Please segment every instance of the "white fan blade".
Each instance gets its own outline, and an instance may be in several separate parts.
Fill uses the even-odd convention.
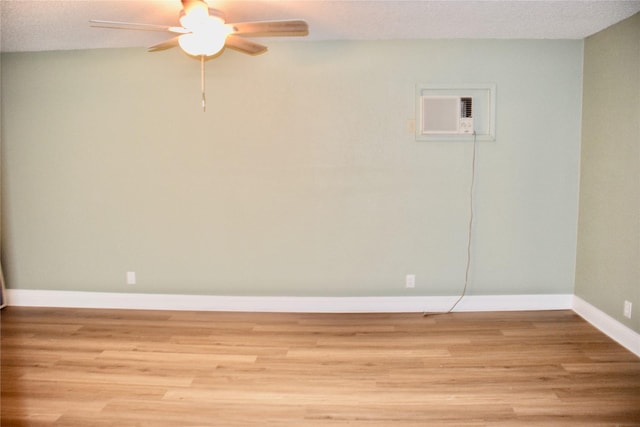
[[[302,20],[286,20],[282,21],[267,21],[245,22],[231,23],[233,30],[233,34],[242,35],[246,35],[255,37],[268,36],[304,36],[308,35],[308,24]]]
[[[148,48],[148,51],[151,52],[159,51],[175,47],[179,45],[179,40],[180,36],[177,36],[172,38],[155,45]]]
[[[264,53],[267,51],[267,47],[253,41],[237,36],[229,35],[226,39],[225,46],[242,52],[248,54],[252,55],[256,55]]]
[[[121,29],[136,30],[151,31],[170,32],[182,34],[190,32],[187,29],[180,27],[142,23],[140,23],[98,20],[90,20],[91,27],[97,27],[113,29]]]

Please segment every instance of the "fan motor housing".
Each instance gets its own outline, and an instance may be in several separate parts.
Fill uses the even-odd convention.
[[[208,10],[209,16],[213,16],[218,18],[226,22],[226,15],[221,11],[217,9],[213,8],[208,8]],[[180,11],[180,18],[182,18],[186,13],[184,9]]]

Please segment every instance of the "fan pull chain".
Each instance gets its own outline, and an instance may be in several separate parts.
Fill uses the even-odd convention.
[[[206,111],[206,107],[205,86],[205,66],[204,68],[205,59],[204,55],[201,55],[201,81],[202,101],[202,108],[204,113]]]

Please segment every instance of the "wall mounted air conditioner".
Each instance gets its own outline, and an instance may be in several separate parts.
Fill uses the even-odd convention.
[[[468,96],[454,96],[422,95],[421,100],[420,134],[425,135],[452,134],[457,134],[461,135],[474,133],[473,112],[473,98]]]

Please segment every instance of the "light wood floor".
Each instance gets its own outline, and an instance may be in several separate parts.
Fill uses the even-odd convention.
[[[456,313],[423,318],[420,314],[278,314],[55,309],[9,307],[1,312],[2,331],[1,426],[415,426],[640,426],[640,359],[617,344],[570,311],[483,313]]]

